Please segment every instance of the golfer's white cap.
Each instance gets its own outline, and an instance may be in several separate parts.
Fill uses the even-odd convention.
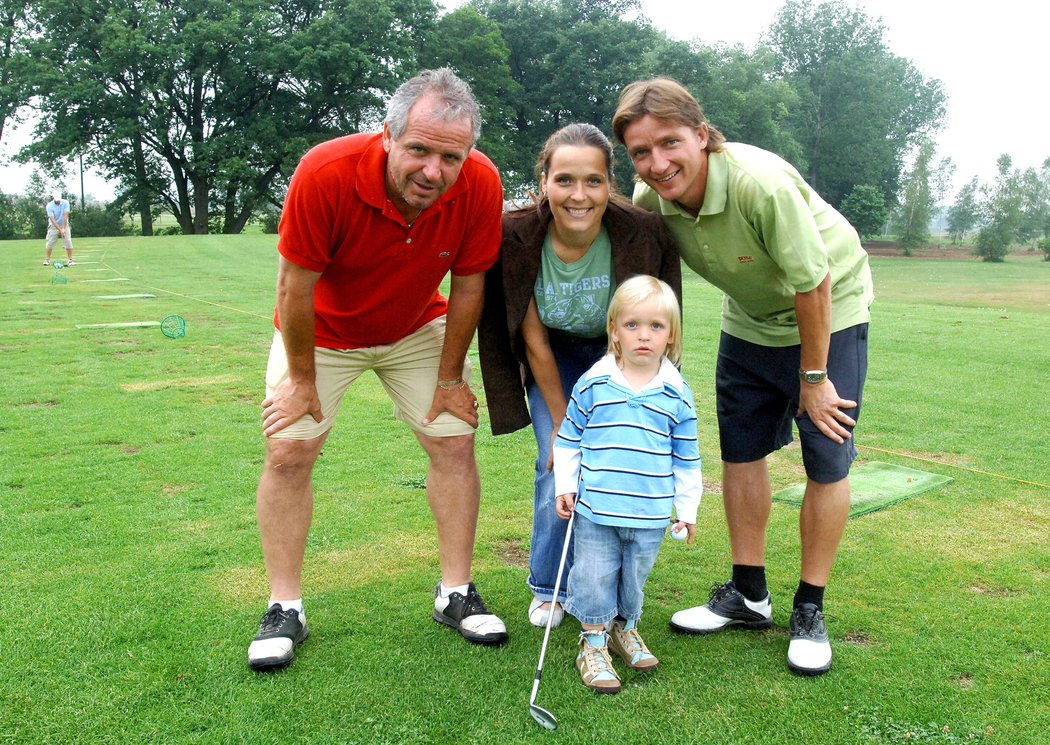
[[[62,195],[61,191],[55,191],[52,196],[55,201],[61,201],[62,197]]]

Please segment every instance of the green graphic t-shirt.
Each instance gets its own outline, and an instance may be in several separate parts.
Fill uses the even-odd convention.
[[[606,330],[606,315],[613,288],[611,245],[604,224],[584,257],[568,265],[556,255],[549,232],[543,246],[541,264],[534,291],[539,316],[542,323],[549,328],[586,338],[600,337]]]

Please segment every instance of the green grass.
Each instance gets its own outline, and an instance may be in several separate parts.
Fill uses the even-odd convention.
[[[870,372],[858,441],[862,456],[951,475],[954,483],[849,523],[827,599],[836,667],[820,679],[796,678],[784,666],[788,606],[798,571],[797,509],[774,504],[768,548],[775,629],[690,638],[672,634],[666,622],[675,609],[701,602],[728,571],[712,385],[720,297],[692,274],[686,282],[686,374],[697,394],[708,491],[700,510],[698,541],[687,547],[668,541],[649,582],[643,630],[663,666],[646,680],[627,674],[622,695],[597,698],[580,685],[572,665],[575,633],[570,622],[553,632],[539,699],[561,722],[556,733],[543,732],[528,716],[527,703],[542,635],[525,618],[533,445],[528,431],[494,439],[483,424],[476,443],[484,490],[474,575],[492,608],[506,618],[512,641],[500,650],[468,646],[429,618],[437,566],[433,526],[421,487],[426,460],[371,375],[354,386],[315,474],[316,508],[304,579],[313,634],[290,669],[270,676],[248,672],[244,654],[268,595],[254,518],[254,492],[262,457],[258,404],[270,336],[275,266],[273,235],[82,239],[68,285],[51,285],[39,241],[0,243],[0,356],[5,374],[0,394],[0,575],[8,580],[0,599],[6,631],[0,646],[0,743],[531,743],[972,742],[1043,743],[1050,728],[1047,600],[1050,458],[1045,406],[1050,397],[1050,263],[1011,259],[1007,262],[876,260]],[[155,328],[77,330],[76,324],[158,320],[171,312],[187,319],[187,337],[172,341]],[[776,488],[801,480],[800,453],[791,447],[770,459]],[[94,295],[153,293],[156,299],[98,300]],[[128,282],[86,283],[114,275]]]

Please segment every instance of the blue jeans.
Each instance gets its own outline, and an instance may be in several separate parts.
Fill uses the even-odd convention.
[[[584,624],[604,624],[619,616],[629,621],[641,618],[644,595],[644,585],[653,567],[665,532],[665,528],[628,528],[597,524],[578,514],[574,524],[575,562],[570,574],[570,594],[564,609]]]
[[[551,439],[555,426],[538,386],[531,379],[525,384],[537,448],[535,467],[533,524],[530,551],[528,585],[537,599],[551,602],[566,532],[567,522],[556,515],[553,473],[546,470],[551,451]],[[552,333],[549,342],[558,367],[564,394],[569,398],[577,381],[607,350],[607,340],[567,339]],[[567,595],[567,574],[572,565],[573,549],[571,543],[559,592],[558,601],[564,603]]]

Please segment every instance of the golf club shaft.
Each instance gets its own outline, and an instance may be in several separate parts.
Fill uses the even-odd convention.
[[[562,550],[561,557],[548,616],[531,697],[530,704],[534,703],[538,689],[554,616],[554,605],[557,601],[561,583],[574,521],[576,514],[575,505],[569,519]]]

